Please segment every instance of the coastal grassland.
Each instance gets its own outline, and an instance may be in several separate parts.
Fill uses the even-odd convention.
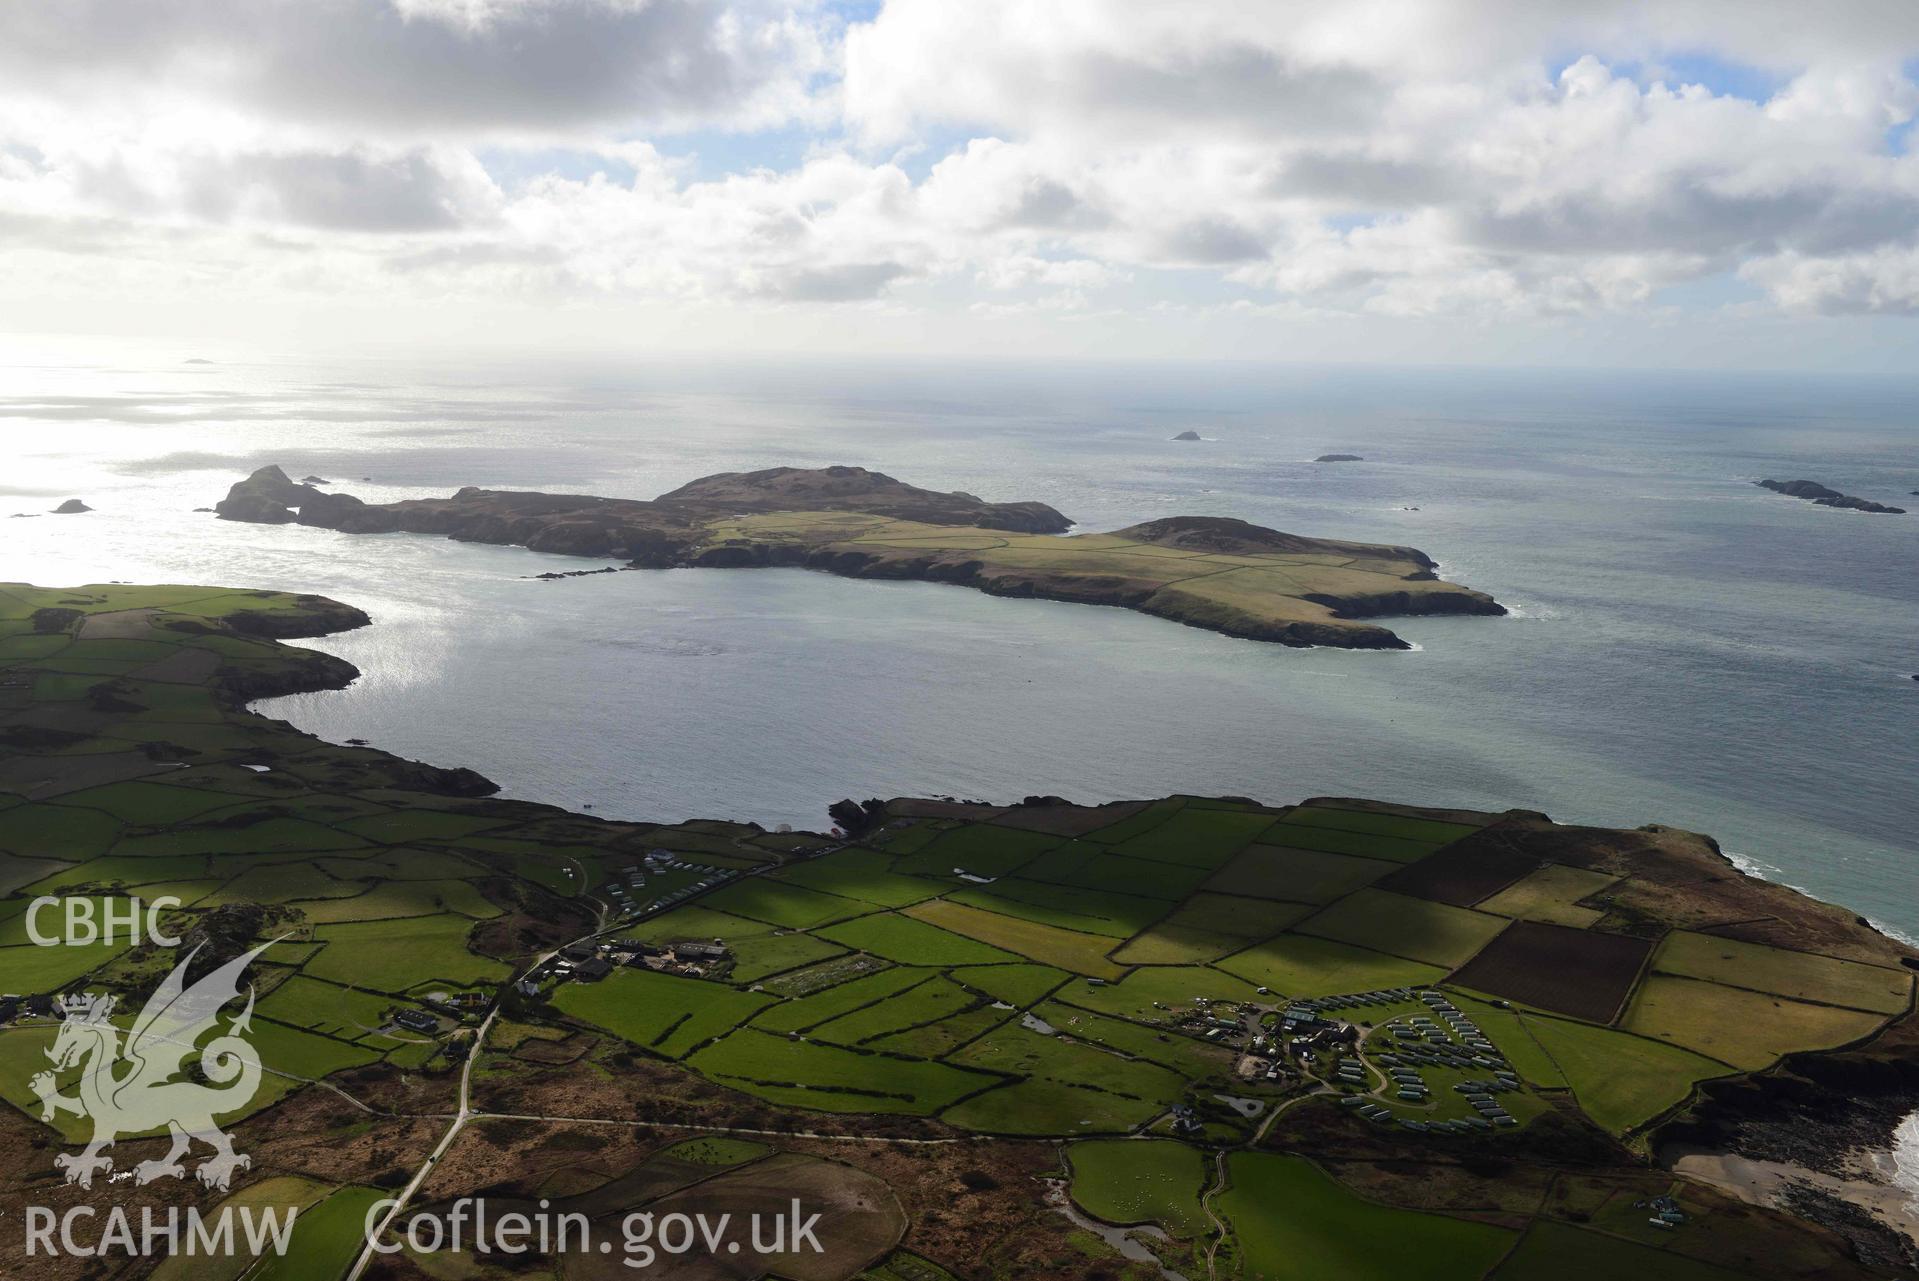
[[[1515,1234],[1504,1228],[1441,1215],[1392,1208],[1360,1197],[1301,1157],[1237,1151],[1227,1158],[1229,1188],[1216,1199],[1216,1206],[1233,1230],[1247,1278],[1418,1278],[1422,1281],[1479,1281],[1510,1248]]]
[[[998,1078],[986,1073],[966,1071],[949,1064],[772,1035],[750,1028],[743,1028],[691,1055],[688,1064],[705,1075],[774,1102],[815,1110],[928,1115],[975,1091],[995,1085]]]
[[[1586,929],[1604,916],[1603,910],[1579,905],[1580,900],[1586,899],[1618,883],[1621,878],[1612,874],[1551,863],[1475,905],[1478,910],[1504,916]]]
[[[867,903],[795,885],[777,883],[762,877],[751,877],[731,883],[702,897],[702,905],[707,908],[787,928],[804,929],[864,914],[872,910]]]
[[[1502,918],[1368,887],[1334,903],[1298,925],[1297,932],[1438,966],[1453,967],[1463,964],[1505,928],[1508,922]]]
[[[1201,892],[1194,895],[1172,913],[1120,947],[1111,959],[1126,965],[1180,965],[1208,962],[1240,949],[1256,940],[1271,937],[1304,919],[1315,910],[1311,906]]]
[[[1914,977],[1912,972],[1686,931],[1675,931],[1667,936],[1653,956],[1652,969],[1659,974],[1704,980],[1800,1000],[1889,1015],[1901,1013],[1911,1006]]]
[[[475,923],[473,919],[453,913],[396,920],[334,923],[315,928],[314,937],[326,945],[304,968],[312,976],[347,985],[398,993],[430,979],[461,985],[506,978],[510,967],[498,961],[475,954],[466,944]]]
[[[696,1047],[747,1022],[774,999],[760,994],[746,993],[717,984],[642,969],[622,968],[595,984],[563,984],[551,997],[552,1004],[565,1014],[604,1029],[624,1039],[672,1058],[680,1058]]]
[[[1641,984],[1620,1024],[1625,1030],[1675,1045],[1746,1071],[1762,1070],[1789,1053],[1832,1048],[1859,1040],[1883,1025],[1885,1015],[1808,1003],[1698,980],[1654,975]]]
[[[1243,850],[1202,885],[1207,892],[1310,904],[1325,904],[1367,886],[1401,866],[1390,861],[1329,852],[1255,844]]]
[[[949,886],[939,882],[897,874],[891,871],[895,856],[888,853],[857,847],[845,848],[786,867],[770,875],[776,880],[881,907],[898,908],[938,895]]]
[[[1598,1125],[1616,1135],[1628,1134],[1685,1100],[1699,1081],[1731,1074],[1725,1065],[1683,1049],[1629,1033],[1542,1015],[1522,1014],[1518,1020],[1562,1076],[1583,1111]]]
[[[865,916],[816,930],[817,935],[853,949],[868,952],[905,965],[952,966],[1022,960],[1020,956],[910,917],[888,912]]]
[[[1305,934],[1287,933],[1227,957],[1216,963],[1219,970],[1291,997],[1302,998],[1369,991],[1384,988],[1437,982],[1446,972],[1439,967]]]
[[[1071,1173],[1070,1194],[1082,1210],[1105,1222],[1124,1225],[1155,1223],[1174,1236],[1191,1240],[1207,1235],[1211,1226],[1199,1201],[1210,1175],[1200,1151],[1184,1143],[1163,1139],[1090,1140],[1073,1143],[1065,1150]]]
[[[1125,970],[1105,956],[1114,944],[1110,938],[1064,929],[943,900],[931,900],[902,910],[913,919],[1005,950],[1023,958],[1081,974],[1111,979],[1119,977]]]

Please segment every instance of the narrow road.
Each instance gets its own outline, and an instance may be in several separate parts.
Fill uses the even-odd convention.
[[[500,1007],[497,1001],[476,1032],[472,1048],[464,1063],[461,1077],[457,1112],[442,1138],[375,1228],[367,1234],[363,1248],[354,1265],[347,1275],[346,1281],[358,1281],[375,1255],[374,1244],[390,1224],[403,1212],[411,1199],[450,1147],[468,1120],[475,1115],[470,1106],[470,1083],[472,1070],[490,1028],[498,1016]],[[548,957],[543,957],[534,965],[544,964]]]

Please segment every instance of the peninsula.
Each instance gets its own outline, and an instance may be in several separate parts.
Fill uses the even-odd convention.
[[[206,587],[0,585],[0,1214],[17,1223],[27,1205],[68,1206],[109,1187],[130,1212],[163,1216],[199,1194],[189,1180],[124,1181],[166,1138],[128,1134],[103,1157],[92,1190],[62,1182],[54,1158],[79,1149],[89,1126],[64,1112],[46,1112],[35,1080],[59,1031],[58,992],[109,992],[136,1010],[177,960],[170,948],[112,939],[92,946],[37,948],[23,939],[22,912],[35,896],[82,895],[124,911],[132,900],[173,899],[168,931],[223,960],[278,938],[257,969],[251,1036],[266,1066],[260,1091],[223,1122],[253,1166],[234,1173],[234,1203],[310,1208],[314,1222],[355,1226],[302,1237],[303,1265],[316,1277],[342,1275],[362,1248],[357,1224],[380,1194],[407,1197],[422,1213],[483,1194],[503,1206],[549,1198],[606,1224],[686,1208],[743,1214],[798,1197],[828,1214],[808,1281],[979,1281],[1015,1276],[1867,1281],[1914,1265],[1912,1212],[1870,1160],[1919,1093],[1918,955],[1847,912],[1740,872],[1706,836],[1559,825],[1538,812],[1418,808],[1320,795],[1285,805],[1204,795],[1074,806],[1054,796],[967,804],[944,799],[841,801],[834,833],[775,832],[714,818],[665,825],[576,814],[494,795],[472,772],[332,744],[250,710],[269,694],[341,687],[355,670],[281,640],[367,625],[367,615],[321,597]],[[28,1263],[18,1233],[0,1234],[0,1274],[94,1276],[88,1259]],[[577,1254],[515,1260],[513,1276],[614,1276]],[[71,1091],[77,1064],[37,1080]]]
[[[970,586],[990,594],[1122,607],[1228,635],[1294,646],[1405,650],[1406,641],[1368,618],[1441,614],[1500,615],[1506,612],[1491,596],[1438,579],[1434,560],[1416,548],[1304,537],[1222,516],[1172,516],[1105,533],[1068,534],[1072,520],[1039,502],[990,503],[968,493],[928,491],[860,467],[784,468],[706,476],[650,501],[465,487],[449,497],[376,504],[291,481],[280,467],[269,465],[236,484],[214,510],[220,519],[313,526],[351,533],[411,532],[567,554],[623,559],[636,568],[796,566],[850,577],[930,581]]]

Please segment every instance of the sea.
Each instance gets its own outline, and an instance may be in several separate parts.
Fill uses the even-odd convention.
[[[1184,791],[1284,802],[1328,794],[1490,810],[1518,807],[1610,827],[1662,823],[1712,834],[1741,867],[1850,907],[1909,941],[1919,936],[1919,519],[1833,510],[1757,488],[1760,477],[1812,478],[1854,495],[1919,507],[1919,382],[1787,375],[1174,364],[354,355],[204,353],[149,345],[119,353],[0,360],[0,580],[186,582],[320,592],[367,609],[374,626],[312,642],[362,670],[350,689],[266,701],[260,709],[332,741],[359,738],[404,756],[479,769],[510,795],[632,819],[732,818],[818,830],[838,798],[932,793],[1005,802],[1044,792],[1090,802]],[[1303,534],[1414,545],[1510,608],[1510,617],[1389,620],[1415,648],[1405,652],[1302,650],[1227,638],[1117,609],[1001,599],[946,585],[850,581],[794,569],[636,571],[542,582],[533,575],[606,563],[406,534],[370,536],[223,522],[204,512],[240,477],[267,462],[376,502],[475,485],[649,497],[713,471],[860,464],[922,486],[1051,503],[1091,531],[1178,513],[1229,515]],[[95,508],[85,515],[42,514],[73,496]],[[1315,464],[1328,451],[1361,454],[1363,462]]]

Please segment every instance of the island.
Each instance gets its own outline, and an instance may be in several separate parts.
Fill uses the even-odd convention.
[[[271,465],[236,483],[214,510],[221,519],[312,526],[352,533],[412,532],[575,555],[622,559],[634,567],[798,567],[858,578],[907,579],[962,585],[998,595],[1122,607],[1228,635],[1291,646],[1406,650],[1407,641],[1369,618],[1428,615],[1503,615],[1505,610],[1490,595],[1438,579],[1434,559],[1416,548],[1305,537],[1221,516],[1170,516],[1102,534],[1067,534],[1074,522],[1044,502],[986,502],[970,493],[929,491],[861,467],[781,468],[703,477],[650,501],[465,487],[448,498],[368,504],[348,494],[295,483]]]
[[[1787,481],[1764,479],[1756,482],[1759,486],[1781,494],[1811,501],[1819,505],[1876,514],[1907,514],[1904,509],[1845,494],[1815,481],[1803,479]]]
[[[1181,432],[1170,439],[1184,442],[1199,441],[1203,439],[1198,432],[1190,429]]]
[[[66,500],[53,509],[53,514],[78,514],[90,512],[94,510],[82,500],[75,498]]]
[[[1873,1162],[1919,1097],[1918,954],[1844,910],[1740,872],[1708,837],[1657,825],[1628,830],[1563,825],[1537,812],[1421,807],[1329,794],[1287,802],[1191,794],[1083,805],[1051,796],[842,800],[831,832],[772,831],[740,820],[615,821],[500,797],[473,772],[321,741],[247,708],[250,699],[347,685],[352,666],[285,641],[368,624],[358,608],[316,596],[192,586],[0,587],[0,991],[11,993],[0,1029],[0,1216],[107,1195],[133,1215],[187,1205],[300,1206],[302,1275],[341,1276],[361,1253],[358,1225],[380,1195],[432,1216],[473,1194],[500,1211],[546,1199],[610,1232],[632,1213],[772,1211],[796,1197],[825,1215],[809,1281],[1259,1277],[1863,1281],[1912,1269],[1913,1213]],[[164,1137],[122,1136],[87,1190],[55,1165],[86,1142],[84,1119],[42,1108],[41,1092],[72,1092],[78,1064],[31,1085],[62,1025],[56,993],[107,993],[137,1011],[180,956],[150,941],[39,949],[18,937],[25,904],[48,893],[119,905],[171,896],[161,922],[212,967],[274,939],[251,971],[250,1038],[266,1065],[259,1090],[221,1122],[251,1164],[207,1195],[188,1178],[128,1179],[168,1150]],[[506,1259],[513,1277],[614,1276],[629,1270],[573,1252]],[[96,1265],[74,1256],[28,1261],[15,1231],[0,1235],[5,1274],[79,1278]],[[375,1276],[494,1276],[500,1259],[381,1260]],[[246,1256],[163,1275],[241,1275]]]
[[[1346,453],[1332,453],[1319,456],[1312,461],[1319,463],[1331,463],[1365,461],[1363,457],[1359,455]]]

